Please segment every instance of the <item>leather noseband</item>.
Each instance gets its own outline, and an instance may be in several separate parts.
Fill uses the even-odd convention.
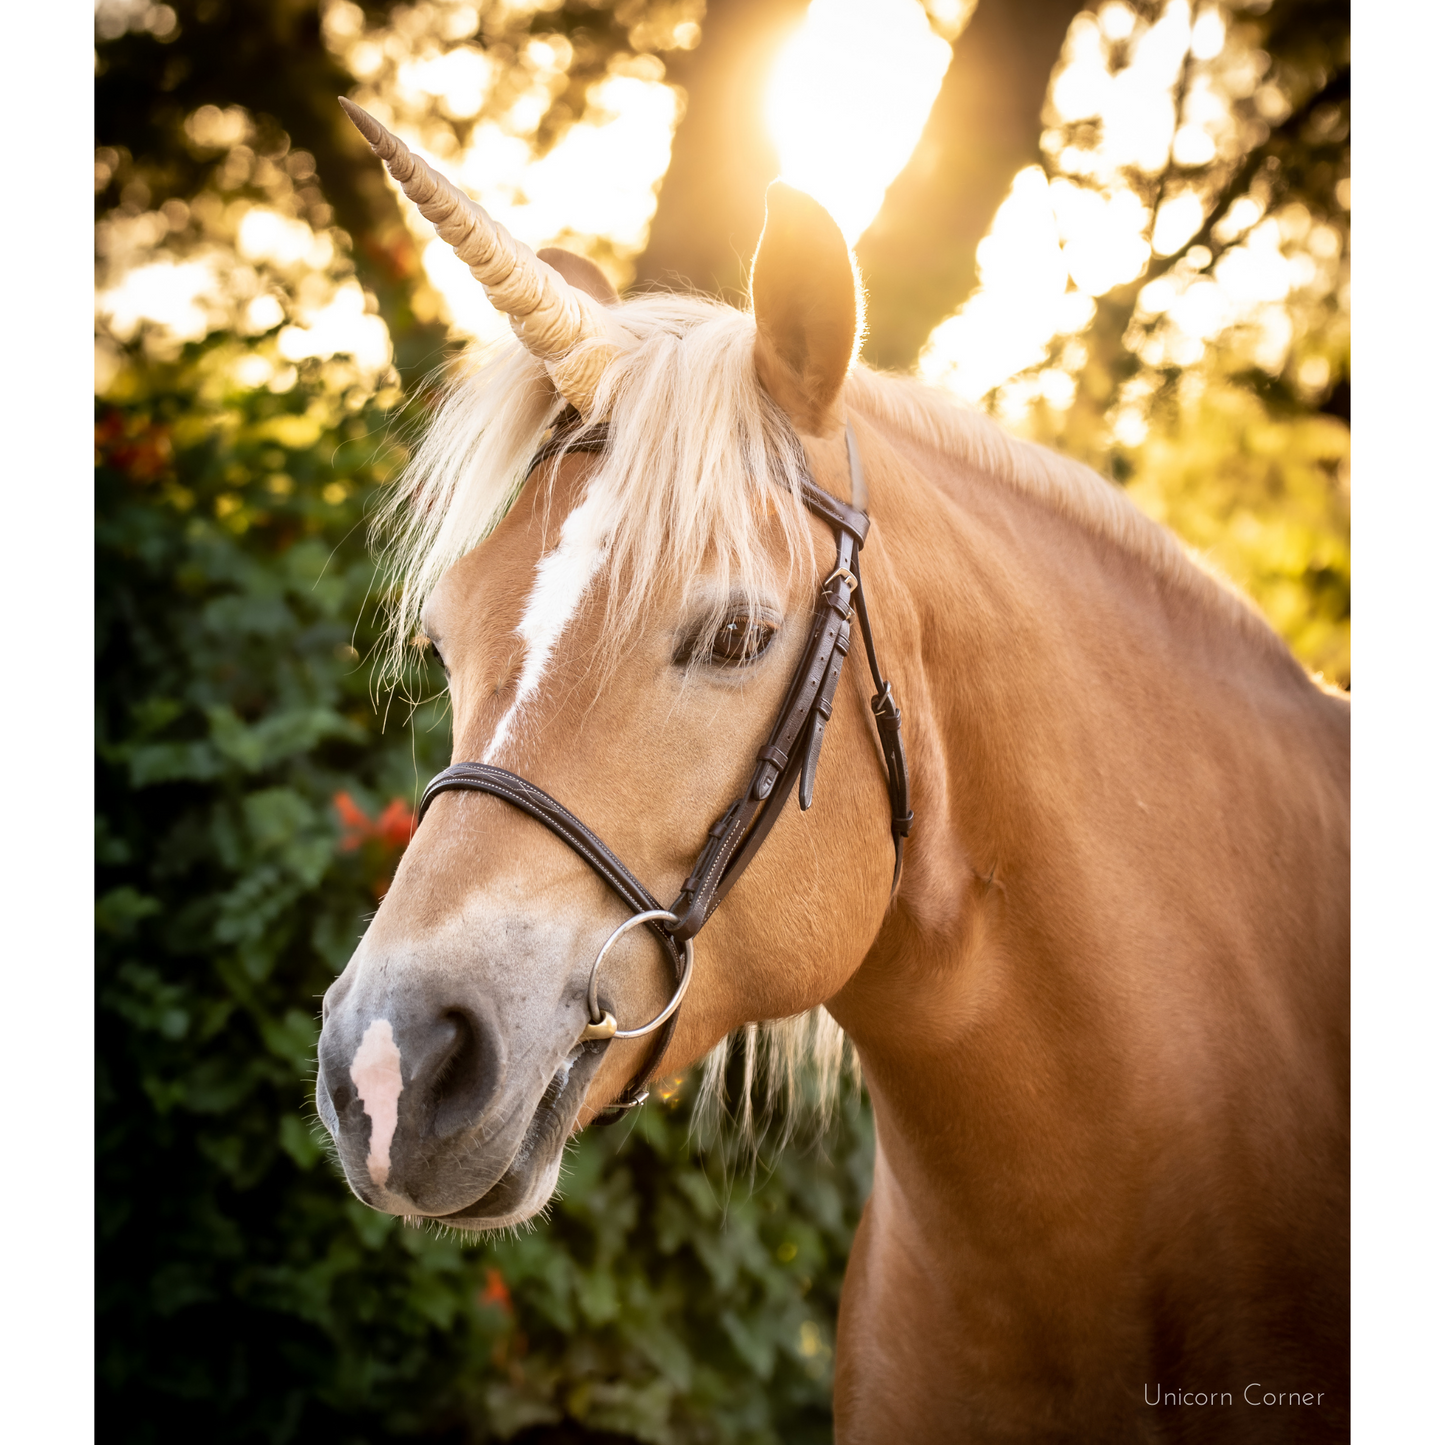
[[[430,781],[419,804],[418,825],[439,793],[459,790],[489,793],[532,817],[575,851],[628,906],[633,915],[605,942],[593,966],[588,989],[589,1022],[581,1037],[584,1043],[655,1033],[653,1047],[616,1104],[592,1122],[610,1125],[646,1099],[645,1081],[664,1055],[675,1027],[678,1009],[691,978],[693,939],[752,860],[783,810],[795,781],[802,810],[811,806],[824,733],[856,619],[876,690],[871,706],[885,761],[895,852],[892,891],[895,895],[901,875],[903,842],[912,826],[907,767],[900,733],[901,715],[888,682],[881,676],[862,586],[859,559],[869,529],[863,475],[850,423],[846,436],[856,507],[841,503],[805,476],[800,489],[801,502],[832,529],[837,540],[837,563],[822,585],[811,633],[767,742],[759,749],[749,786],[708,829],[706,840],[676,898],[667,909],[585,824],[556,800],[519,775],[483,763],[461,762],[444,769]],[[614,1017],[597,1003],[598,974],[605,955],[622,933],[639,923],[651,928],[672,964],[678,985],[667,1007],[650,1023],[634,1030],[619,1030]],[[530,462],[527,473],[563,451],[600,452],[608,445],[606,425],[578,430],[576,413],[565,414]]]

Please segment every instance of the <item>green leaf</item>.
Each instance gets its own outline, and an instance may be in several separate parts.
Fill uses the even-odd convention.
[[[308,1169],[324,1156],[324,1150],[312,1131],[298,1114],[288,1113],[281,1116],[279,1127],[279,1141],[281,1146],[301,1169]]]
[[[127,938],[133,935],[139,922],[162,911],[162,904],[158,899],[144,895],[129,884],[108,891],[98,899],[96,905],[96,925],[98,930],[118,938]]]
[[[249,772],[258,772],[284,759],[309,750],[325,739],[333,737],[362,742],[367,735],[357,724],[327,707],[305,707],[276,712],[251,725],[245,724],[228,705],[218,705],[207,709],[211,727],[211,739],[217,753]]]

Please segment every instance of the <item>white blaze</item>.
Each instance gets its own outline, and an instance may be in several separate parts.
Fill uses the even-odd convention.
[[[563,522],[557,547],[540,560],[523,615],[516,630],[526,645],[525,659],[514,700],[499,723],[482,761],[495,765],[524,707],[537,691],[556,644],[575,613],[606,554],[609,517],[608,497],[594,487],[583,501]]]
[[[390,1168],[390,1149],[398,1118],[398,1100],[403,1087],[401,1072],[401,1058],[389,1019],[376,1019],[368,1026],[351,1065],[350,1074],[371,1124],[367,1169],[374,1184],[381,1186],[385,1184]]]

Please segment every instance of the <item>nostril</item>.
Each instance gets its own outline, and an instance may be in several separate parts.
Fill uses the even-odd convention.
[[[457,1072],[461,1059],[476,1046],[471,1036],[473,1031],[464,1014],[454,1011],[442,1015],[432,1029],[430,1056],[435,1061],[429,1088],[437,1099],[445,1097],[451,1077]]]
[[[435,1027],[439,1058],[431,1087],[434,1102],[433,1133],[439,1137],[446,1137],[472,1128],[496,1092],[500,1071],[494,1032],[485,1029],[469,1011],[455,1009],[444,1013]]]

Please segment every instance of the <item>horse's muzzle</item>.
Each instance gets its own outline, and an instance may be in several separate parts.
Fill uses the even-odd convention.
[[[373,990],[351,989],[344,977],[328,992],[318,1058],[317,1110],[334,1139],[350,1185],[364,1202],[390,1213],[448,1217],[467,1228],[509,1222],[535,1210],[550,1192],[560,1152],[603,1051],[600,1046],[568,1047],[578,1030],[564,1021],[555,1058],[510,1061],[505,1035],[490,1001],[482,996],[426,998],[428,990],[408,989],[405,996],[371,997]],[[545,1191],[539,1204],[526,1208],[545,1178]]]

